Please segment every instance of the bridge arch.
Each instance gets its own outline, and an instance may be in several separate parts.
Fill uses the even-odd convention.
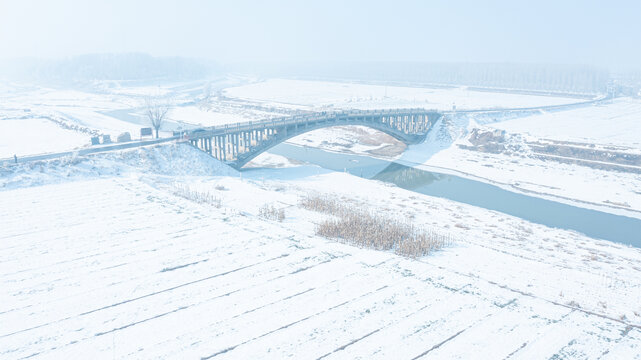
[[[339,126],[360,126],[356,124],[336,124],[338,125],[320,126],[312,128],[307,128],[297,133],[290,133],[278,139],[278,141],[271,141],[260,149],[247,153],[248,155],[240,156],[239,159],[232,165],[237,168],[241,168],[248,163],[263,153],[274,147],[292,138],[314,131],[321,129]],[[380,131],[408,145],[417,143],[405,137],[399,136],[398,134],[382,126],[364,125],[360,125]]]
[[[317,129],[339,126],[356,125],[368,127],[383,132],[408,145],[422,142],[433,125],[441,116],[439,112],[421,109],[399,109],[397,110],[379,110],[314,113],[284,118],[243,123],[215,127],[204,130],[193,131],[188,135],[191,143],[209,154],[235,168],[239,169],[257,156],[275,146],[289,139]]]

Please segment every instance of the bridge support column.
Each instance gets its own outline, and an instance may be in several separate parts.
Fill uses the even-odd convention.
[[[217,141],[217,137],[213,137],[212,139],[213,143],[213,156],[218,159],[218,152]]]
[[[230,134],[229,137],[229,155],[228,153],[229,160],[233,161],[235,156],[235,149],[234,138],[234,134]]]
[[[233,141],[234,149],[233,158],[234,160],[237,159],[238,155],[239,145],[239,138],[238,133],[237,133],[233,135]]]
[[[226,146],[227,144],[226,139],[226,135],[225,135],[221,138],[222,142],[222,159],[220,160],[226,161]]]

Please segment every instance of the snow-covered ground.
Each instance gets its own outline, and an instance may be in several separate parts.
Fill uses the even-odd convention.
[[[90,144],[90,136],[79,132],[66,130],[46,119],[36,118],[28,118],[26,119],[0,119],[0,158],[8,158],[16,155],[20,157],[26,155],[50,152],[65,151]]]
[[[0,324],[0,358],[38,358],[316,358],[490,358],[494,359],[571,358],[641,359],[641,250],[534,224],[494,212],[403,190],[390,185],[311,167],[253,171],[241,175],[187,145],[166,145],[108,154],[21,165],[4,169],[0,191]],[[452,235],[453,245],[418,260],[407,259],[390,253],[352,247],[315,236],[315,224],[326,216],[300,208],[297,200],[310,193],[327,195],[386,216],[411,219],[414,224]],[[286,210],[283,223],[259,218],[259,207],[267,204]],[[186,188],[210,194],[221,202],[197,203],[176,190]]]
[[[537,137],[565,141],[571,141],[592,144],[602,144],[633,147],[641,151],[641,99],[627,98],[618,98],[606,103],[558,112],[545,112],[535,115],[491,124],[492,127],[502,129],[512,133],[525,133]]]
[[[548,195],[557,200],[566,200],[574,205],[602,210],[634,217],[641,217],[641,181],[638,173],[624,173],[616,171],[601,170],[579,165],[537,159],[528,157],[486,153],[461,149],[455,146],[439,151],[427,160],[422,155],[424,149],[419,146],[412,148],[400,158],[400,162],[428,170],[455,174],[500,185],[510,190],[546,197]]]
[[[349,108],[366,109],[395,108],[413,108],[417,107],[444,110],[451,110],[454,104],[459,109],[482,109],[531,107],[575,103],[580,101],[575,98],[571,98],[474,91],[464,87],[438,88],[389,86],[352,83],[279,79],[270,79],[266,81],[224,89],[226,96],[268,103],[305,105],[319,107]]]
[[[38,87],[14,87],[14,91],[0,94],[0,126],[4,128],[10,127],[12,131],[8,133],[3,133],[3,137],[12,138],[12,141],[0,141],[0,145],[3,149],[3,154],[13,154],[32,155],[45,151],[50,152],[71,150],[81,145],[89,145],[92,134],[109,134],[115,139],[120,133],[129,132],[134,136],[139,133],[141,125],[104,115],[104,112],[130,108],[139,105],[142,100],[124,96],[76,90],[66,90]],[[36,141],[28,141],[31,136],[47,137]]]
[[[172,119],[185,123],[201,126],[212,126],[228,124],[232,124],[240,122],[248,121],[248,117],[243,114],[230,112],[229,113],[214,111],[208,111],[195,105],[193,106],[179,107],[171,109],[168,116]]]
[[[287,142],[295,145],[316,147],[331,151],[371,155],[383,158],[394,158],[405,150],[406,145],[396,140],[392,137],[379,131],[363,126],[341,126],[322,129],[300,135],[289,140]]]
[[[423,144],[409,147],[400,159],[403,163],[443,172],[450,172],[502,185],[510,189],[540,196],[552,196],[558,199],[573,201],[576,205],[592,207],[636,217],[641,217],[641,178],[638,171],[641,167],[614,160],[593,160],[572,155],[542,157],[531,149],[532,144],[546,146],[568,146],[588,152],[596,150],[612,154],[628,154],[638,156],[641,152],[641,99],[622,98],[606,104],[550,113],[539,114],[503,121],[500,114],[495,119],[481,118],[475,120],[473,116],[445,118]],[[497,153],[470,149],[469,135],[476,130],[485,131],[506,130],[505,138],[508,151]],[[625,171],[612,169],[606,167],[619,164],[626,166]],[[566,162],[573,159],[580,159],[580,165]]]
[[[30,155],[46,152],[66,151],[90,144],[90,136],[104,134],[109,135],[115,140],[120,133],[129,132],[133,139],[139,136],[140,128],[150,126],[142,113],[146,97],[165,96],[177,104],[176,123],[184,118],[191,119],[195,117],[193,112],[180,112],[180,104],[194,101],[192,93],[202,91],[203,83],[189,84],[172,84],[157,86],[125,84],[114,81],[81,86],[76,89],[63,89],[32,85],[8,84],[0,94],[0,158],[12,155]],[[234,122],[245,120],[242,116],[226,116]]]

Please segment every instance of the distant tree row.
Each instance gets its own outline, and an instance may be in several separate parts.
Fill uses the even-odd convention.
[[[519,89],[587,93],[602,92],[606,90],[609,77],[609,73],[591,67],[583,66],[553,65],[521,64],[456,64],[448,65],[429,66],[419,69],[415,69],[419,78],[425,81],[454,84],[490,87]]]
[[[269,67],[260,67],[262,73],[273,76],[293,76],[310,78],[394,82],[413,84],[430,84],[459,85],[527,90],[579,93],[606,93],[610,76],[607,70],[585,65],[525,64],[497,63],[436,63],[414,62],[353,62],[355,63],[311,64],[303,65],[285,64]]]
[[[212,66],[195,60],[177,57],[153,57],[147,54],[133,53],[123,54],[94,54],[77,56],[54,60],[30,59],[23,59],[8,61],[2,64],[5,71],[4,77],[18,79],[48,82],[78,82],[98,80],[146,80],[155,79],[180,80],[201,79],[209,74],[212,70]]]

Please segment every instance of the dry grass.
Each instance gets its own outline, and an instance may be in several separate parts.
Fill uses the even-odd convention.
[[[279,209],[278,209],[272,205],[265,204],[259,208],[259,216],[266,219],[271,220],[275,220],[281,222],[285,219],[285,212],[283,208]]]
[[[400,255],[415,258],[426,255],[451,243],[451,237],[447,235],[442,235],[430,230],[423,229],[401,220],[388,218],[358,209],[352,206],[347,206],[335,199],[317,196],[303,198],[299,204],[306,209],[333,215],[335,217],[324,221],[317,225],[316,233],[327,238],[337,239],[344,243],[380,250],[391,250]]]
[[[194,190],[183,184],[179,184],[173,183],[171,189],[173,194],[188,200],[193,201],[200,204],[206,204],[211,205],[217,208],[222,208],[221,200],[209,192],[203,191]]]

